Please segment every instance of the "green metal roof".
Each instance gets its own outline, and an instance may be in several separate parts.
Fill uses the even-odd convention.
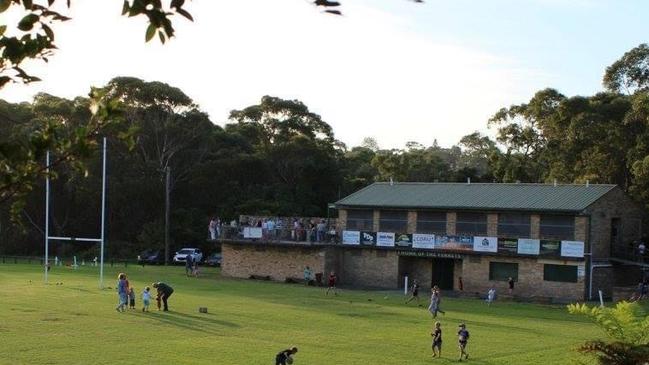
[[[576,212],[582,211],[617,186],[593,184],[587,185],[516,184],[486,183],[414,183],[404,182],[391,184],[386,182],[379,182],[368,186],[336,202],[336,207],[368,207],[454,209],[481,210],[514,210],[537,211]]]

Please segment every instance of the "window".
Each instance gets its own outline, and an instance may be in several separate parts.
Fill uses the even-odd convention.
[[[362,230],[369,231],[373,231],[373,210],[348,210],[347,215],[346,230],[356,230],[360,231]]]
[[[379,226],[379,230],[383,232],[407,232],[407,222],[408,212],[404,210],[382,210],[380,213]]]
[[[575,219],[574,216],[550,215],[542,215],[540,219],[540,235],[542,239],[574,240],[574,223]]]
[[[422,211],[417,211],[417,222],[416,231],[419,233],[435,233],[446,234],[446,212]]]
[[[489,267],[489,280],[494,281],[508,281],[509,277],[512,277],[514,281],[518,281],[518,263],[492,262],[490,262]]]
[[[529,214],[517,213],[502,213],[498,215],[498,236],[502,237],[519,238],[528,238],[530,235],[530,229],[531,223]]]
[[[578,267],[574,265],[560,265],[544,264],[544,281],[567,282],[576,283],[578,280]]]
[[[486,235],[487,231],[487,215],[484,213],[474,213],[458,212],[456,222],[456,235]]]

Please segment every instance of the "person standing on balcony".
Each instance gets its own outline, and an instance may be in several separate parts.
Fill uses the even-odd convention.
[[[273,218],[269,218],[267,222],[267,225],[268,237],[272,239],[276,237],[275,230],[275,220],[274,222]]]
[[[210,237],[211,240],[215,240],[217,235],[217,221],[215,217],[212,217],[208,225],[208,229]]]
[[[644,240],[641,240],[638,246],[638,253],[641,261],[643,261],[644,256],[646,251],[646,247],[644,243]]]
[[[317,224],[317,241],[319,242],[323,242],[325,238],[326,228],[326,224],[324,219],[320,219],[322,220]]]

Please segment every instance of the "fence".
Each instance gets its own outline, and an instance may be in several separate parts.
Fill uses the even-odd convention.
[[[264,229],[260,227],[250,227],[246,226],[238,227],[224,226],[220,228],[219,239],[233,239],[272,242],[293,243],[310,243],[333,244],[340,243],[340,237],[338,233],[332,229],[302,228],[282,228]]]
[[[0,255],[0,264],[23,264],[44,266],[44,257],[28,256],[20,256]],[[104,264],[111,267],[120,266],[128,267],[128,265],[134,265],[138,263],[134,260],[116,259],[105,260]],[[70,266],[74,265],[74,258],[63,258],[61,259],[49,258],[48,262],[51,267],[56,266]],[[95,264],[93,261],[77,260],[77,266],[94,266]],[[98,261],[96,265],[99,265]]]

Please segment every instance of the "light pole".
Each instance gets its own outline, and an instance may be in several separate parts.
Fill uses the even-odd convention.
[[[165,256],[165,265],[168,265],[169,255],[169,248],[170,248],[169,244],[170,216],[170,166],[166,166],[165,171],[166,175],[165,180],[165,230],[164,234]]]

